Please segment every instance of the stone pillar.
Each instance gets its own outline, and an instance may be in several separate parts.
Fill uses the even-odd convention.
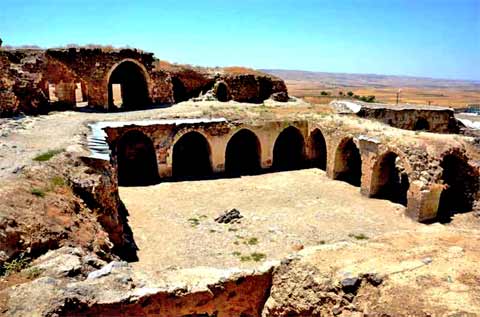
[[[444,186],[441,184],[436,184],[426,185],[422,182],[417,180],[412,182],[407,195],[408,199],[406,214],[411,218],[417,221],[424,221],[434,219],[437,215],[440,199],[441,194]]]
[[[371,194],[372,186],[372,181],[377,181],[372,178],[374,170],[375,164],[378,158],[378,154],[380,142],[377,140],[372,138],[368,138],[360,136],[358,139],[358,144],[361,157],[362,161],[362,166],[361,187],[360,191],[364,196],[371,197],[372,193]]]
[[[221,173],[225,171],[225,162],[226,158],[225,156],[227,143],[229,139],[223,135],[210,138],[208,141],[210,143],[211,151],[211,155],[210,160],[211,158],[212,169],[213,173]]]

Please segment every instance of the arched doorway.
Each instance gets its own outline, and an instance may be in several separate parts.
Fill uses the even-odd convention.
[[[301,133],[297,128],[290,126],[282,131],[276,139],[273,152],[273,168],[276,170],[292,170],[304,167],[305,157],[305,147],[303,135]]]
[[[414,129],[416,131],[429,131],[430,129],[429,121],[424,118],[420,118],[415,122]]]
[[[203,135],[197,132],[188,132],[179,139],[175,144],[173,148],[172,165],[173,173],[173,177],[184,179],[198,179],[207,177],[212,174],[211,158],[210,160],[211,152],[209,144]]]
[[[442,192],[440,199],[437,215],[437,219],[441,222],[449,222],[454,214],[459,213],[467,212],[472,210],[476,195],[479,189],[478,176],[473,167],[468,164],[468,160],[466,157],[455,154],[447,154],[443,159],[440,165],[443,169],[442,178],[441,178],[446,187]]]
[[[360,186],[361,182],[361,166],[362,162],[359,150],[351,137],[342,141],[338,147],[336,152],[334,165],[334,179],[344,181],[354,186]]]
[[[388,152],[380,157],[375,164],[373,168],[373,172],[371,180],[371,189],[370,196],[381,199],[386,199],[396,203],[407,205],[407,193],[410,185],[409,180],[401,161],[398,156],[398,155],[392,152]]]
[[[216,95],[217,100],[221,102],[227,102],[229,99],[229,91],[227,86],[224,82],[221,82],[217,83],[214,89],[215,97]]]
[[[129,131],[118,140],[117,145],[118,179],[121,186],[143,186],[155,184],[159,181],[158,166],[154,147],[152,141],[145,135],[138,131]]]
[[[188,100],[189,98],[186,87],[185,86],[181,79],[177,77],[172,77],[173,92],[174,100],[175,103],[179,103]]]
[[[149,96],[147,80],[143,69],[133,61],[124,61],[117,66],[112,72],[109,79],[108,88],[108,100],[110,108],[135,109],[145,107],[149,102]]]
[[[322,133],[319,129],[315,129],[311,134],[310,139],[311,158],[313,167],[319,168],[326,171],[327,153],[327,149],[325,139]]]
[[[261,152],[260,143],[256,135],[251,130],[243,129],[233,135],[227,144],[225,160],[225,170],[228,175],[234,175],[232,176],[255,174],[259,172],[261,167],[260,162]]]

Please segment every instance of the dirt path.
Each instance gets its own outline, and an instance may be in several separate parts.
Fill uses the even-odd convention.
[[[139,262],[134,264],[136,268],[149,274],[171,267],[184,267],[207,266],[219,268],[233,267],[248,268],[256,267],[264,260],[279,260],[305,246],[316,245],[344,240],[368,239],[386,232],[417,228],[423,226],[403,216],[404,207],[384,200],[369,199],[360,195],[359,189],[346,183],[329,179],[323,171],[315,169],[303,170],[229,179],[189,182],[165,183],[148,187],[125,187],[120,189],[120,195],[130,214],[129,221],[139,248]],[[237,208],[244,217],[239,224],[218,224],[214,220],[221,212]]]

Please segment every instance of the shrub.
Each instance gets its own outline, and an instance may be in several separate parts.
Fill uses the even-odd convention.
[[[60,187],[65,185],[65,181],[62,177],[58,176],[54,176],[51,180],[52,187]]]
[[[42,162],[50,160],[53,157],[58,154],[62,153],[65,150],[61,149],[58,149],[54,150],[50,150],[43,153],[33,158],[34,161]]]
[[[365,240],[369,239],[369,237],[362,233],[358,234],[349,234],[349,237],[353,238],[357,240]]]
[[[22,254],[16,258],[9,262],[5,262],[2,267],[1,265],[0,268],[0,275],[4,275],[7,276],[13,273],[18,272],[25,268],[29,266],[30,258],[26,257]]]
[[[354,95],[355,94],[351,91],[347,92],[347,94],[349,97],[353,97]]]
[[[43,198],[46,194],[44,190],[37,188],[32,188],[31,190],[31,194],[35,196]]]
[[[262,253],[259,253],[255,252],[250,255],[253,261],[257,262],[262,261],[266,259],[266,255]]]
[[[320,95],[321,93],[321,96],[328,96],[329,94],[329,93],[325,91],[321,91]]]
[[[245,244],[250,245],[257,245],[259,241],[258,238],[254,237],[252,237],[245,241]]]

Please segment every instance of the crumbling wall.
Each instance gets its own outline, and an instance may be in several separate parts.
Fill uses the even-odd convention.
[[[45,66],[46,60],[41,51],[35,50],[22,50],[10,51],[0,50],[0,116],[3,117],[14,115],[20,112],[31,113],[36,113],[45,112],[48,108],[48,95],[41,89],[42,75],[42,70]]]
[[[125,49],[116,51],[106,52],[99,48],[95,49],[72,48],[64,50],[47,50],[46,54],[64,64],[84,80],[88,88],[88,101],[91,106],[104,107],[108,105],[108,77],[109,73],[115,65],[125,60],[131,60],[136,61],[145,67],[149,73],[154,69],[153,63],[154,63],[153,53],[145,53],[132,49]]]
[[[366,118],[380,121],[397,128],[409,130],[422,130],[439,133],[458,133],[459,128],[455,118],[453,110],[448,109],[440,110],[430,110],[426,108],[418,109],[385,109],[363,107],[357,115]],[[418,123],[421,121],[426,123],[426,125]]]

